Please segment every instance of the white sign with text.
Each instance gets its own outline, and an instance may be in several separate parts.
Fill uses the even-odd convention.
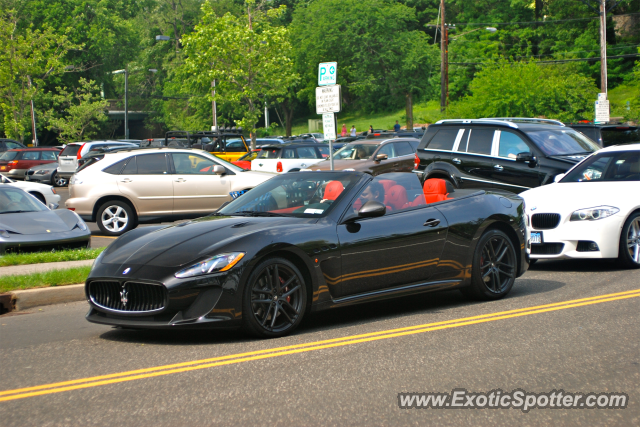
[[[323,119],[323,132],[325,140],[336,140],[336,126],[335,117],[334,113],[326,113],[322,115]]]
[[[317,114],[332,113],[341,112],[341,90],[340,85],[317,87],[316,90],[316,106]]]

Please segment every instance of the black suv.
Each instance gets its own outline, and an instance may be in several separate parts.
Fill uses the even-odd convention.
[[[496,188],[518,193],[534,187],[553,182],[555,176],[565,172],[578,162],[593,152],[597,151],[600,147],[580,133],[556,121],[532,119],[479,119],[475,120],[443,120],[429,126],[418,147],[415,158],[414,172],[421,174],[423,180],[436,177],[447,179],[456,188]]]
[[[640,129],[636,126],[631,126],[620,124],[605,124],[583,123],[568,123],[566,125],[582,133],[597,143],[602,147],[606,147],[614,145],[630,144],[635,143],[640,143]]]
[[[10,139],[8,139],[0,138],[0,152],[2,152],[13,149],[20,149],[27,148],[26,146],[17,141]]]

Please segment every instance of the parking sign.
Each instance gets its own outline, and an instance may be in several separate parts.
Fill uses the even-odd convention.
[[[319,63],[318,80],[318,86],[335,85],[337,82],[337,62],[329,62],[325,63]]]

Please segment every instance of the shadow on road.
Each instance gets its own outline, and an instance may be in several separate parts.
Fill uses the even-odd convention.
[[[556,271],[561,272],[596,272],[619,271],[625,271],[625,269],[620,267],[614,260],[600,259],[594,259],[590,260],[586,259],[578,259],[574,260],[540,260],[530,267],[530,271],[547,271],[552,272]]]

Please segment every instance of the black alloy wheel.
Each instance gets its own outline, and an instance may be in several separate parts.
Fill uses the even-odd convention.
[[[307,291],[305,282],[300,272],[292,262],[282,258],[270,258],[259,264],[254,270],[245,286],[243,302],[243,324],[245,331],[253,335],[270,338],[284,336],[290,333],[300,324],[307,306]]]
[[[65,186],[68,184],[68,180],[65,178],[60,177],[57,172],[53,172],[51,179],[51,184],[55,187],[60,187]]]
[[[484,300],[494,300],[502,298],[508,294],[514,284],[517,272],[517,257],[512,241],[504,232],[497,230],[489,230],[479,239],[473,259],[473,264],[471,284],[468,288],[463,289],[464,294],[475,299]]]
[[[619,253],[618,260],[621,265],[627,268],[640,268],[640,212],[636,212],[629,217],[623,225],[619,244]]]

